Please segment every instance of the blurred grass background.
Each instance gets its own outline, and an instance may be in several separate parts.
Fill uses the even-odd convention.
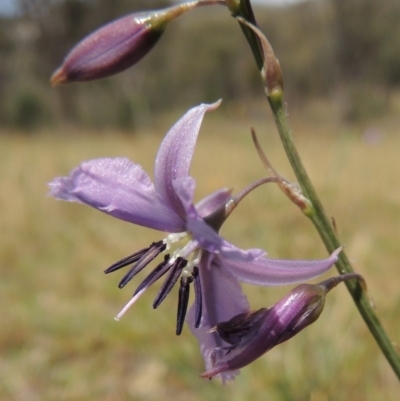
[[[133,293],[134,284],[123,290],[117,288],[119,274],[105,276],[101,271],[115,261],[159,238],[162,234],[119,221],[82,205],[59,202],[46,196],[46,183],[54,177],[65,174],[82,160],[103,156],[125,155],[150,170],[161,138],[149,130],[134,137],[116,132],[94,135],[90,132],[76,131],[67,136],[55,131],[33,136],[19,136],[5,131],[1,137],[0,158],[0,231],[1,279],[0,302],[2,309],[0,323],[0,399],[5,400],[244,400],[336,400],[395,401],[398,394],[398,382],[377,347],[343,286],[329,294],[325,311],[316,323],[289,342],[273,350],[245,369],[235,382],[224,387],[216,380],[209,382],[198,378],[203,366],[197,343],[186,328],[178,339],[174,334],[177,295],[175,289],[156,312],[150,307],[158,286],[148,291],[119,323],[112,319]],[[358,272],[365,276],[383,324],[394,342],[400,337],[398,274],[400,221],[399,216],[400,188],[397,184],[400,168],[397,161],[400,138],[396,134],[399,116],[385,117],[363,131],[338,132],[334,122],[312,123],[308,114],[293,115],[292,119],[300,152],[329,213],[335,217],[341,239]],[[234,185],[236,192],[265,173],[249,137],[249,125],[254,126],[269,157],[279,171],[292,179],[269,114],[260,115],[266,103],[251,108],[260,110],[259,116],[249,116],[225,105],[207,115],[196,149],[192,172],[197,181],[197,199],[220,187]],[[264,247],[273,258],[321,258],[327,254],[311,225],[274,186],[264,186],[248,196],[224,226],[223,235],[241,247]],[[245,290],[254,309],[273,303],[291,288],[258,288],[246,286]],[[181,111],[158,117],[154,130],[165,133]]]
[[[125,223],[80,205],[59,202],[47,197],[46,183],[56,176],[65,175],[81,161],[102,156],[126,156],[152,171],[154,157],[163,135],[186,110],[195,104],[225,98],[220,108],[206,116],[194,158],[192,172],[197,181],[197,199],[218,188],[231,185],[237,191],[265,174],[249,137],[250,126],[254,126],[272,164],[289,179],[293,179],[264,98],[257,71],[240,29],[223,7],[198,9],[172,24],[152,53],[135,67],[115,77],[96,82],[51,89],[47,79],[74,43],[99,25],[130,11],[168,5],[166,0],[15,0],[18,13],[0,16],[0,275],[0,400],[48,401],[81,400],[207,400],[394,401],[398,399],[398,382],[358,314],[343,285],[329,294],[324,313],[314,325],[244,369],[235,382],[224,387],[216,380],[208,382],[197,377],[204,369],[197,343],[186,328],[178,339],[174,334],[177,297],[176,289],[156,311],[150,307],[158,287],[150,289],[119,323],[113,320],[141,278],[124,290],[118,290],[119,273],[105,277],[102,271],[116,260],[146,246],[163,235]],[[399,29],[400,3],[396,0],[308,0],[289,7],[257,8],[256,14],[260,27],[267,33],[284,70],[288,111],[300,153],[329,214],[336,219],[339,235],[357,271],[365,276],[384,326],[393,340],[399,342],[400,293],[398,283],[400,224],[399,213],[400,197],[398,151],[400,147],[400,88]],[[327,255],[313,227],[275,186],[265,186],[250,194],[226,223],[221,234],[240,247],[264,247],[273,258],[321,258]],[[282,297],[290,288],[259,288],[243,286],[254,308],[266,306]]]

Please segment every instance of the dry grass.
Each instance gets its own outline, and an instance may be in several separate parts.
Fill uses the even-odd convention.
[[[117,290],[118,276],[105,277],[101,271],[114,261],[160,237],[158,233],[121,222],[83,206],[59,202],[46,196],[46,183],[55,176],[65,174],[82,160],[100,156],[126,155],[151,170],[160,137],[147,133],[134,138],[117,134],[96,136],[77,133],[70,136],[46,135],[27,137],[5,135],[0,138],[0,192],[1,266],[0,299],[2,307],[0,323],[0,399],[5,400],[43,401],[86,400],[241,400],[389,401],[397,399],[398,383],[354,307],[343,286],[329,294],[326,308],[319,321],[291,341],[275,349],[242,372],[235,382],[223,388],[217,381],[207,382],[197,378],[203,367],[196,342],[186,328],[180,338],[174,336],[176,294],[171,294],[157,312],[151,309],[153,289],[118,323],[112,319],[134,289]],[[357,270],[365,276],[384,325],[394,340],[400,337],[399,313],[400,303],[399,280],[400,197],[398,152],[400,148],[400,138],[392,120],[378,123],[377,144],[370,144],[359,134],[312,131],[301,122],[295,124],[300,151],[327,209],[336,219],[342,240]],[[224,228],[223,234],[241,247],[265,247],[271,256],[286,258],[321,258],[327,254],[311,225],[274,187],[263,187],[249,196],[238,209]],[[208,116],[198,144],[192,171],[198,182],[198,197],[222,186],[234,186],[237,191],[264,173],[247,134],[250,122],[241,120],[219,121],[218,113]],[[281,172],[292,178],[270,122],[258,121],[256,126],[269,157]],[[288,288],[245,288],[254,307],[265,306],[277,300]],[[162,133],[169,126],[163,123]]]

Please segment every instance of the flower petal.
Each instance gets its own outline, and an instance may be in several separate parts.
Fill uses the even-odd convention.
[[[125,158],[102,158],[85,162],[71,172],[69,176],[56,178],[49,185],[51,195],[58,199],[86,204],[117,218],[146,227],[169,232],[179,232],[184,231],[185,227],[184,221],[172,210],[161,202],[156,193],[150,178],[140,165],[133,163]]]
[[[193,203],[193,198],[195,187],[195,180],[189,176],[188,177],[180,178],[173,181],[173,185],[176,195],[180,202],[184,211],[186,218],[186,230],[190,232],[194,240],[199,244],[201,248],[205,249],[211,252],[219,252],[223,244],[223,240],[213,228],[209,226],[199,214]]]
[[[248,249],[246,250],[238,248],[232,244],[225,240],[224,239],[221,248],[221,259],[225,262],[227,266],[232,262],[235,263],[239,263],[243,262],[247,263],[254,260],[262,257],[266,257],[267,254],[264,250],[256,248]]]
[[[202,320],[198,329],[194,328],[195,316],[194,306],[191,307],[187,321],[193,334],[198,340],[200,344],[200,349],[205,362],[205,366],[207,370],[212,367],[211,354],[215,348],[229,345],[221,340],[217,333],[208,332],[219,323],[228,320],[238,314],[246,312],[250,309],[247,299],[242,292],[240,285],[227,269],[223,268],[217,256],[204,252],[199,268],[203,298]],[[230,372],[219,375],[223,381],[232,380],[240,372]]]
[[[228,200],[232,198],[232,189],[224,188],[212,193],[200,201],[195,205],[196,209],[201,217],[205,217],[211,214],[224,205],[225,205]]]
[[[178,213],[183,218],[185,218],[185,214],[181,204],[176,195],[173,185],[173,181],[178,178],[183,178],[189,176],[189,171],[194,150],[201,124],[205,113],[219,107],[220,101],[213,104],[202,104],[191,109],[172,127],[165,137],[158,151],[155,163],[154,172],[155,187],[158,195],[162,198],[163,202]]]
[[[321,260],[287,260],[273,259],[262,256],[258,257],[251,261],[247,261],[231,258],[224,258],[225,265],[234,276],[238,280],[249,284],[267,286],[273,286],[291,284],[302,282],[316,277],[326,272],[338,259],[338,255],[342,249],[341,247],[332,253],[329,258]],[[224,253],[221,257],[222,259],[225,255]]]

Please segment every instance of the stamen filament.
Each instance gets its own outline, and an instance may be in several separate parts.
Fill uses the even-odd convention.
[[[120,319],[125,313],[140,297],[145,291],[148,288],[142,288],[139,292],[134,295],[131,299],[118,314],[114,319],[117,321],[121,320]]]
[[[191,261],[188,261],[188,263],[185,269],[186,272],[192,273],[195,266],[199,265],[203,253],[203,249],[200,248],[195,252],[194,257]]]
[[[114,319],[118,321],[125,313],[140,297],[149,287],[170,269],[171,265],[169,265],[169,259],[170,259],[169,255],[166,255],[163,262],[158,265],[143,281],[136,290],[133,295],[131,299],[118,314]]]
[[[164,240],[165,246],[166,244],[166,249],[167,251],[170,250],[172,244],[179,241],[184,238],[188,236],[188,233],[186,232],[182,232],[180,233],[173,233],[168,235]]]

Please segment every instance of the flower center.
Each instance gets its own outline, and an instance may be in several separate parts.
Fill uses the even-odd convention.
[[[138,287],[134,293],[132,298],[125,306],[116,317],[118,321],[123,315],[152,284],[164,275],[168,273],[153,303],[153,308],[157,308],[166,297],[180,278],[180,284],[178,305],[176,333],[179,335],[182,330],[189,300],[190,288],[190,284],[193,283],[195,291],[195,327],[199,327],[201,319],[202,304],[201,287],[198,265],[200,264],[203,251],[199,246],[198,242],[193,240],[189,232],[169,234],[164,240],[152,243],[149,247],[143,249],[115,263],[104,271],[110,273],[126,266],[131,265],[130,270],[126,273],[118,284],[119,288],[122,288],[160,254],[166,252],[170,252],[165,254],[164,260],[160,263],[150,272]],[[173,245],[184,240],[183,246],[177,247]],[[171,252],[173,247],[177,248]],[[192,256],[189,261],[190,254]]]

